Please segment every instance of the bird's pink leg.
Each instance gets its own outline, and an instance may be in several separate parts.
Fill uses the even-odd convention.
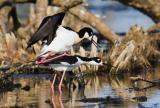
[[[44,60],[43,58],[41,61],[36,61],[36,64],[42,64],[53,60],[64,56],[69,54],[64,53],[63,54],[56,56],[52,58],[46,59],[47,58],[46,56]]]
[[[53,54],[55,54],[55,52],[51,51],[49,51],[49,52],[43,55],[44,57],[45,55],[44,59],[45,59],[49,56]]]
[[[59,85],[59,94],[60,92],[58,99],[59,97],[59,101],[61,108],[65,108],[64,107],[62,99],[62,93],[61,88],[64,77],[66,71],[63,71],[63,72]]]
[[[57,108],[54,100],[54,85],[56,78],[57,74],[56,73],[53,77],[53,79],[51,85],[51,101],[53,105],[54,108]]]
[[[55,95],[51,95],[51,101],[53,105],[53,108],[57,108],[55,103],[54,96]]]
[[[45,58],[43,59],[45,59],[51,55],[56,54],[56,52],[51,51],[47,53]],[[66,52],[62,54],[60,55],[55,57],[59,57],[60,56],[61,58],[61,55],[63,56],[64,55],[68,55]],[[53,59],[54,59],[54,58],[53,57]]]
[[[51,86],[52,93],[54,93],[54,85],[56,78],[57,74],[55,74],[52,81]]]
[[[62,97],[61,92],[58,98],[59,98],[59,101],[61,108],[64,108],[63,101],[62,102]]]
[[[64,70],[59,84],[59,89],[60,95],[62,91],[61,90],[62,83],[64,78],[65,72]]]

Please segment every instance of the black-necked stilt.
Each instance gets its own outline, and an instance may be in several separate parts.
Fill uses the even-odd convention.
[[[46,43],[45,44],[40,53],[38,57],[42,57],[46,58],[50,55],[58,53],[63,53],[67,51],[71,48],[71,46],[77,43],[86,38],[90,39],[90,40],[95,43],[93,44],[97,43],[92,40],[93,32],[91,28],[87,27],[82,28],[79,32],[76,32],[68,27],[65,27],[61,25],[63,19],[65,15],[65,13],[63,12],[60,13],[56,14],[52,16],[45,17],[40,25],[38,29],[35,33],[31,38],[29,41],[28,46],[29,47],[34,44],[40,40],[44,42],[42,43]],[[62,56],[61,54],[60,56]]]
[[[71,49],[71,47],[75,44],[80,42],[81,40],[86,39],[91,39],[93,35],[93,33],[92,29],[87,27],[83,28],[78,32],[76,32],[72,30],[67,28],[60,25],[57,30],[56,33],[57,36],[54,39],[49,45],[44,45],[44,46],[41,51],[39,55],[41,58],[41,56],[44,57],[47,55],[53,52],[54,53],[63,53]],[[50,53],[48,53],[49,51]]]
[[[59,89],[61,92],[61,87],[64,76],[66,71],[71,71],[75,68],[83,64],[98,65],[103,65],[103,63],[101,59],[97,57],[87,58],[89,57],[84,57],[77,55],[73,56],[65,55],[64,56],[57,58],[53,60],[53,58],[51,58],[47,60],[43,63],[40,63],[44,65],[48,65],[52,68],[57,71],[63,71],[63,72],[59,85]],[[55,82],[56,76],[56,75],[55,73],[52,83],[52,90],[53,92],[53,87]]]

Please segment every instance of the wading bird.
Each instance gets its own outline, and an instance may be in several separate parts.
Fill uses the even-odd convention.
[[[32,45],[41,40],[44,44],[43,48],[41,50],[39,56],[38,54],[38,58],[43,58],[35,63],[39,64],[45,60],[45,59],[50,56],[48,55],[61,54],[55,57],[60,57],[66,55],[66,53],[65,52],[69,50],[72,46],[73,45],[80,42],[80,41],[84,39],[87,39],[91,40],[96,46],[96,41],[95,43],[92,39],[93,35],[93,31],[91,28],[87,27],[82,28],[79,32],[75,32],[75,31],[68,27],[62,26],[61,24],[63,19],[66,13],[63,12],[50,16],[45,17],[40,25],[38,29],[35,33],[31,38],[28,43],[28,47],[32,46]]]
[[[58,58],[54,58],[54,59],[52,58],[48,59],[43,63],[41,64],[45,65],[49,65],[52,69],[57,71],[61,71],[63,72],[59,85],[59,89],[61,92],[61,87],[64,76],[66,71],[71,71],[75,68],[83,64],[98,65],[103,65],[103,63],[101,59],[97,57],[87,58],[89,57],[84,57],[77,55],[72,56],[66,55],[63,56]],[[53,79],[51,89],[52,87],[52,91],[54,91],[53,88],[54,90],[54,85],[57,74],[55,74]]]

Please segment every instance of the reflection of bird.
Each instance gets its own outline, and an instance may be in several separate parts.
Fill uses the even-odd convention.
[[[65,56],[58,58],[57,58],[53,60],[52,58],[47,60],[44,64],[43,62],[44,65],[48,65],[54,69],[54,70],[59,71],[63,71],[63,73],[59,84],[59,88],[61,91],[61,87],[64,76],[66,71],[71,71],[76,67],[81,66],[79,65],[84,64],[99,65],[103,65],[103,63],[101,59],[97,57],[95,57],[89,58],[76,55],[74,56],[65,55]],[[52,87],[53,86],[56,78],[56,73],[55,75],[52,83]]]
[[[34,44],[40,40],[45,44],[42,49],[39,55],[39,57],[43,57],[46,58],[50,55],[52,55],[58,53],[63,53],[67,51],[71,48],[71,46],[77,43],[86,38],[91,39],[93,33],[92,29],[87,27],[83,28],[78,32],[73,31],[71,28],[62,26],[61,24],[63,19],[65,15],[65,13],[63,12],[56,14],[52,16],[45,17],[40,25],[38,29],[35,33],[31,38],[29,41],[28,46],[29,47]]]

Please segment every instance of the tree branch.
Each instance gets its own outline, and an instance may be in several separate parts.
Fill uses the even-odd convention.
[[[109,27],[104,24],[104,23],[100,18],[96,17],[96,16],[85,9],[79,6],[77,7],[71,8],[69,11],[70,13],[77,17],[84,22],[90,25],[100,32],[106,39],[113,43],[117,40],[119,40],[119,37],[113,32],[112,31]]]

